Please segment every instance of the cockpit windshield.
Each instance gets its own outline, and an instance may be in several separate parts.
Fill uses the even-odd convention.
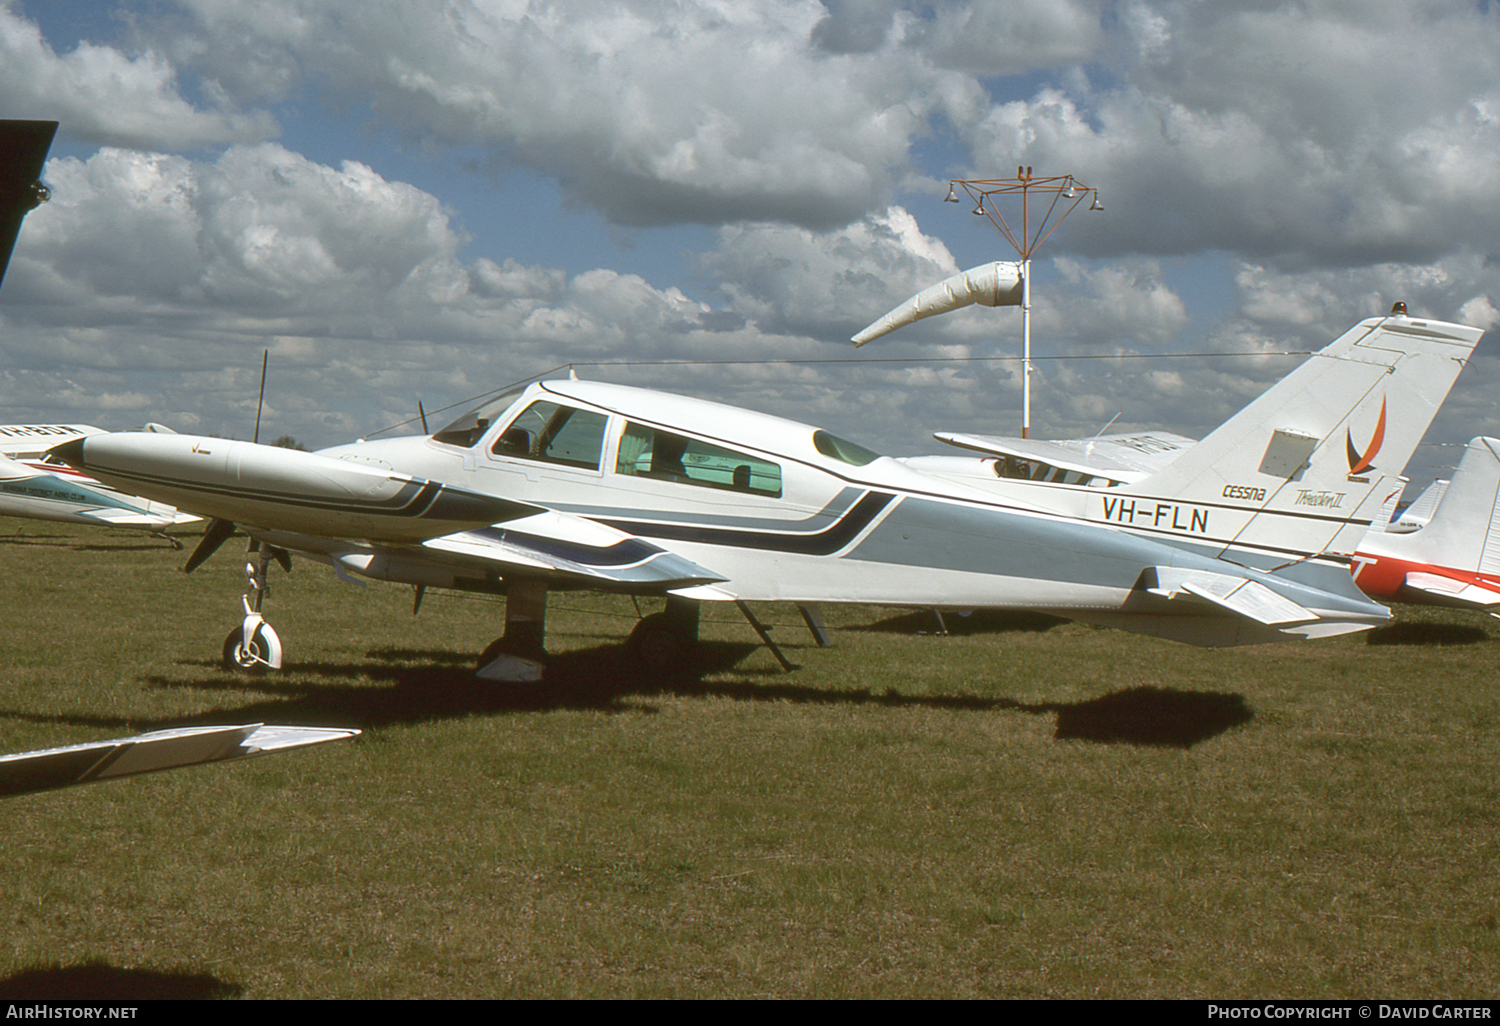
[[[460,447],[469,447],[475,444],[520,396],[525,388],[517,388],[509,391],[467,412],[431,436],[433,440]]]
[[[863,466],[880,458],[880,454],[863,446],[831,434],[822,430],[816,430],[813,436],[814,445],[818,452],[833,459],[855,466]]]

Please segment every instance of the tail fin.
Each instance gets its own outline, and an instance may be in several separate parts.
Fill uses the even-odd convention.
[[[1169,509],[1172,520],[1193,526],[1191,533],[1244,561],[1257,562],[1255,552],[1278,557],[1353,552],[1422,437],[1484,331],[1466,326],[1394,315],[1360,322],[1158,473],[1120,490],[1155,501],[1156,510]]]
[[[59,123],[51,121],[0,120],[0,281],[2,283],[24,216],[47,198],[47,190],[40,183],[42,167]]]
[[[1435,566],[1488,574],[1500,574],[1500,440],[1481,437],[1470,441],[1451,481],[1426,526],[1415,532],[1386,539],[1384,547],[1394,550],[1398,544],[1400,557]]]

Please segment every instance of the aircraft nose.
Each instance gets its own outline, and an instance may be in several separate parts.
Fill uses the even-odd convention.
[[[49,449],[48,454],[56,457],[76,469],[85,469],[84,446],[86,439],[80,438],[59,444]]]

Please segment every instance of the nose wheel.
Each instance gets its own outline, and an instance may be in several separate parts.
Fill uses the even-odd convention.
[[[260,619],[259,614],[250,614],[256,622],[247,628],[252,617],[247,617],[246,623],[234,629],[226,638],[222,652],[222,664],[227,669],[259,673],[282,666],[282,651],[279,637],[271,626]]]
[[[259,545],[258,561],[245,563],[248,591],[242,598],[244,620],[226,637],[222,651],[222,664],[227,670],[258,673],[281,668],[283,652],[279,637],[275,631],[262,617],[261,609],[264,598],[270,593],[266,575],[273,550],[267,545]]]

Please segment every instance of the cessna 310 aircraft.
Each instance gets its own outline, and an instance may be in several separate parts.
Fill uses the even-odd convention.
[[[216,518],[187,566],[196,566],[240,526],[259,548],[243,620],[225,642],[226,662],[257,667],[280,664],[280,642],[260,615],[268,562],[294,550],[354,575],[427,587],[506,593],[506,633],[480,657],[480,676],[536,680],[544,668],[543,630],[548,590],[578,588],[668,596],[667,610],[640,622],[632,639],[647,652],[689,652],[700,601],[844,602],[964,609],[984,607],[1036,610],[1200,645],[1224,646],[1335,635],[1384,623],[1389,612],[1360,593],[1349,576],[1349,558],[1483,332],[1464,326],[1394,315],[1362,321],[1196,445],[1137,480],[1004,478],[979,458],[890,459],[814,427],[715,403],[631,387],[574,380],[538,382],[490,401],[430,436],[364,441],[311,453],[189,435],[105,434],[75,439],[52,452],[101,481]]]

